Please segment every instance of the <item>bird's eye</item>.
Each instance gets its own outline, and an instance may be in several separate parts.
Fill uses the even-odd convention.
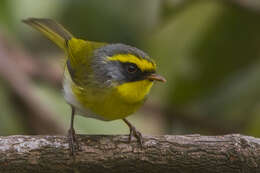
[[[137,66],[135,64],[131,64],[127,66],[127,69],[128,73],[133,73],[137,72]]]

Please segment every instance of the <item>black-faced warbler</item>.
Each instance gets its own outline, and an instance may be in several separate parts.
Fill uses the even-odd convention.
[[[128,125],[130,130],[129,139],[134,135],[142,146],[142,136],[140,132],[136,130],[134,126],[129,123],[125,118],[136,111],[144,102],[152,86],[154,81],[166,82],[164,78],[156,73],[156,64],[146,53],[134,47],[119,43],[115,44],[111,44],[84,40],[76,38],[58,23],[50,19],[44,19],[30,18],[23,21],[41,32],[62,49],[63,49],[67,56],[64,73],[64,80],[63,84],[64,92],[64,97],[72,109],[70,130],[69,131],[70,147],[72,154],[78,145],[75,135],[75,131],[73,127],[74,114],[77,114],[107,121],[121,119]]]

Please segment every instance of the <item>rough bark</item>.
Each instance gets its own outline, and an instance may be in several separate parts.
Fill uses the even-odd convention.
[[[48,173],[53,172],[57,173],[60,172],[89,172],[93,173],[98,172],[150,172],[161,172],[165,173],[169,172],[186,173],[244,173],[260,173],[260,139],[252,137],[239,135],[211,136],[190,135],[182,136],[148,136],[144,137],[144,145],[142,149],[135,141],[128,145],[128,136],[105,136],[79,135],[78,138],[80,143],[81,149],[74,158],[70,155],[66,136],[16,136],[0,137],[0,172],[17,172],[21,173],[28,172],[44,172]]]

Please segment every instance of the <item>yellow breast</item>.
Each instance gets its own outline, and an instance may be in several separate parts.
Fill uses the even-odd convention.
[[[130,82],[120,85],[114,88],[102,90],[98,89],[88,88],[80,88],[75,85],[72,86],[72,91],[75,96],[76,100],[81,104],[83,108],[85,108],[88,113],[89,110],[97,115],[101,116],[104,120],[110,120],[121,119],[133,113],[142,105],[152,86],[153,82],[146,80],[141,80],[143,81]]]
[[[117,92],[118,96],[119,97],[127,103],[131,104],[134,103],[142,101],[148,94],[149,93],[151,88],[153,84],[153,82],[148,80],[143,80],[141,81],[131,82],[125,83],[116,87]]]

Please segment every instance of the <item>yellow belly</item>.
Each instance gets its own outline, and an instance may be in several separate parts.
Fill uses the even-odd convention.
[[[148,80],[144,80],[142,81],[132,82],[123,84],[111,89],[96,89],[85,87],[87,88],[82,88],[75,86],[77,85],[72,85],[72,92],[77,100],[84,109],[89,110],[95,114],[100,116],[106,120],[110,120],[121,119],[135,112],[142,105],[152,86],[154,83]]]

